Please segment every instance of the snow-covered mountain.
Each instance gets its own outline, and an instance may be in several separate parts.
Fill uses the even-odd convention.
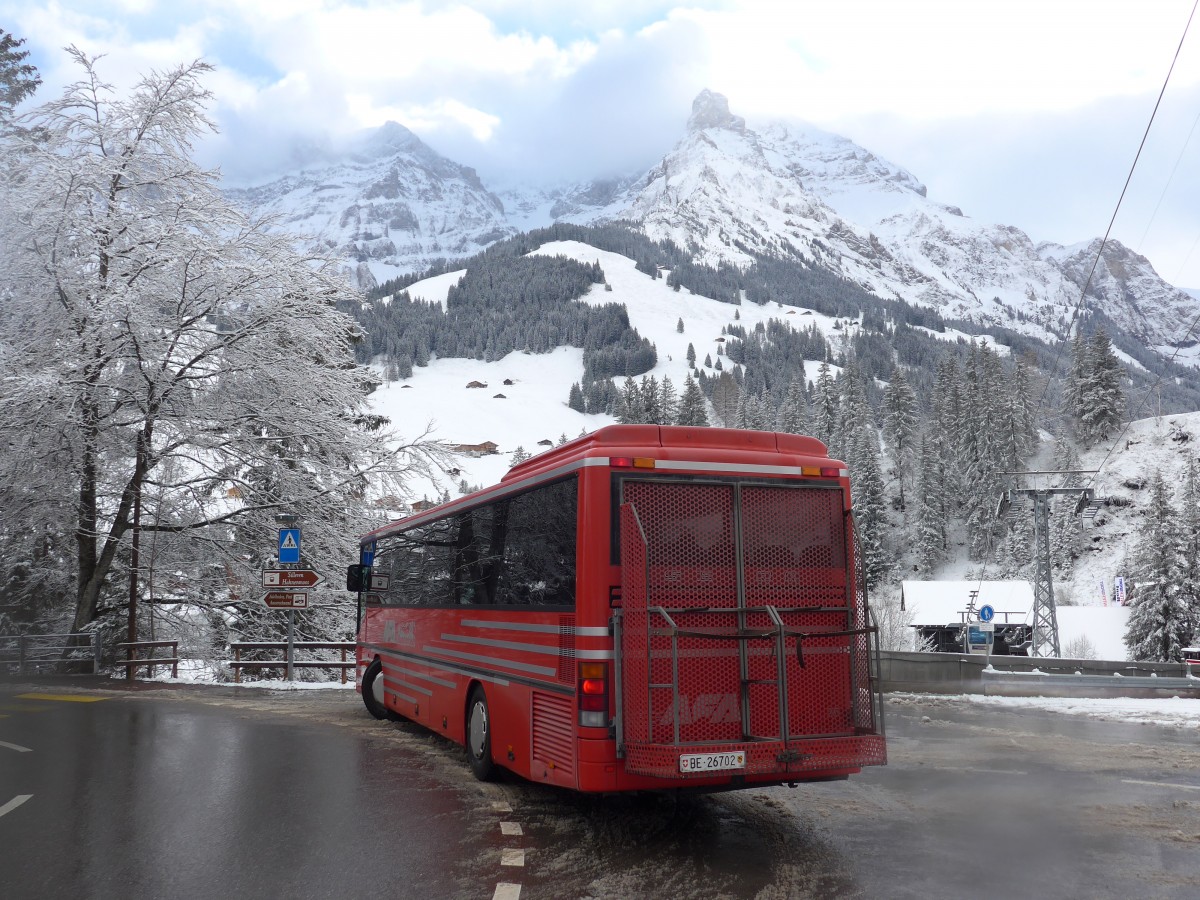
[[[721,95],[706,90],[696,98],[683,138],[655,165],[642,175],[570,185],[489,191],[473,170],[438,155],[404,127],[391,122],[358,142],[350,153],[235,194],[242,202],[278,216],[286,227],[311,234],[346,256],[362,286],[425,268],[434,258],[465,258],[503,237],[562,220],[582,224],[622,219],[640,223],[649,236],[695,249],[697,262],[747,264],[758,255],[773,255],[830,271],[878,295],[936,309],[943,316],[1056,341],[1074,317],[1099,244],[1098,240],[1070,247],[1034,243],[1019,227],[975,221],[953,205],[929,198],[925,187],[915,176],[847,139],[810,126],[772,121],[750,128]],[[1147,259],[1110,240],[1088,287],[1088,305],[1142,344],[1181,361],[1200,362],[1185,333],[1200,306],[1196,298],[1162,281]]]
[[[507,219],[502,201],[484,186],[474,170],[438,155],[404,126],[391,122],[355,142],[351,150],[339,159],[318,164],[255,187],[232,190],[230,194],[246,206],[278,218],[282,227],[316,239],[352,262],[359,287],[375,287],[375,276],[422,269],[435,259],[467,257],[518,231]]]
[[[1046,338],[1073,317],[1100,241],[1070,247],[1034,242],[1017,227],[978,222],[956,207],[929,199],[926,189],[914,176],[845,138],[808,126],[771,122],[754,131],[730,111],[725,97],[705,90],[696,98],[685,136],[659,164],[602,207],[568,214],[573,221],[628,219],[641,222],[650,236],[698,246],[703,261],[746,264],[757,254],[793,256],[810,265],[826,268],[884,298],[893,297],[936,309],[944,315]],[[1100,312],[1144,343],[1169,355],[1200,307],[1190,295],[1164,282],[1145,258],[1110,240],[1089,287],[1089,309]]]

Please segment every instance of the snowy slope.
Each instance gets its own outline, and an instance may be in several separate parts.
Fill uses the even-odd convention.
[[[532,454],[546,448],[537,442],[575,436],[615,421],[610,416],[581,414],[567,407],[570,385],[583,379],[582,350],[561,347],[549,354],[512,353],[495,363],[464,359],[435,359],[426,367],[416,367],[411,378],[382,386],[370,396],[372,409],[401,425],[406,433],[431,421],[437,438],[453,445],[493,442],[500,446],[498,456],[460,459],[458,476],[446,476],[436,483],[422,483],[416,490],[416,499],[438,497],[444,489],[454,494],[459,480],[485,485],[497,482],[507,469],[510,455],[518,446]],[[611,290],[596,285],[583,302],[596,304],[617,303],[626,305],[631,325],[657,345],[659,363],[648,373],[660,380],[668,376],[679,393],[688,372],[686,353],[689,342],[694,346],[699,366],[709,354],[715,366],[718,359],[722,326],[739,325],[748,329],[775,317],[799,329],[815,325],[831,340],[845,331],[834,328],[835,319],[808,310],[749,304],[736,306],[668,287],[664,278],[654,279],[638,270],[629,258],[573,241],[548,243],[535,252],[543,255],[565,256],[588,264],[599,261]],[[408,295],[444,304],[448,288],[462,277],[461,270],[420,281],[406,289]],[[819,361],[806,362],[806,379],[815,380]],[[487,385],[487,389],[465,388],[473,380]],[[680,319],[685,323],[682,334],[675,330]]]

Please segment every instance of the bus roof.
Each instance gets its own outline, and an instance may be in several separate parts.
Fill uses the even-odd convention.
[[[707,427],[643,425],[610,425],[557,447],[551,448],[512,467],[499,483],[376,528],[360,539],[362,544],[446,515],[486,497],[499,497],[519,490],[522,483],[563,469],[587,459],[630,457],[649,457],[659,460],[678,460],[747,465],[800,467],[813,466],[845,468],[845,463],[829,459],[826,445],[815,438],[783,433]]]
[[[830,465],[827,446],[813,437],[782,433],[723,428],[655,425],[611,425],[539,454],[512,467],[502,480],[502,484],[514,481],[585,458],[621,456],[650,456],[660,459],[680,458],[801,465],[805,463]],[[780,453],[795,457],[786,461],[779,460]]]

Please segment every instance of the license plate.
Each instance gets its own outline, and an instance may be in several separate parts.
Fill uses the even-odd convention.
[[[745,751],[735,751],[731,752],[702,754],[684,754],[679,757],[680,772],[684,774],[739,769],[745,768]]]

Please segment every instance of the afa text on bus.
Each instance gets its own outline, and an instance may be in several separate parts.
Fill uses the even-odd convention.
[[[358,636],[358,685],[367,709],[375,716],[409,719],[464,745],[475,776],[488,780],[500,766],[525,778],[585,792],[678,789],[716,790],[842,778],[887,761],[878,674],[878,647],[855,550],[848,470],[816,438],[746,430],[614,424],[513,466],[499,484],[397,521],[363,536],[363,551],[374,548],[373,567],[350,566],[347,588],[361,591],[365,609]]]

